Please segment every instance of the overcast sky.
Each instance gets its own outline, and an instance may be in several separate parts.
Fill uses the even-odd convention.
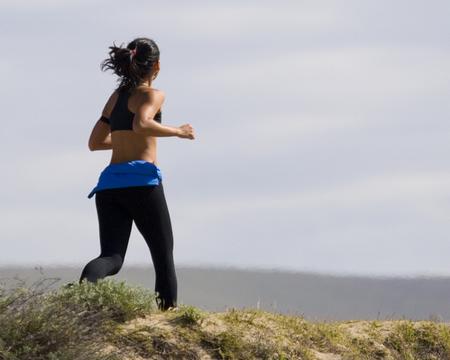
[[[174,254],[176,265],[228,266],[371,275],[450,274],[450,22],[450,2],[442,0],[304,1],[173,1],[167,2],[113,1],[1,0],[0,7],[2,128],[0,133],[2,170],[0,193],[0,264],[47,265],[83,265],[100,254],[95,199],[86,198],[110,158],[110,151],[88,151],[87,139],[116,83],[113,73],[100,71],[100,65],[113,42],[124,45],[139,35],[153,38],[160,47],[161,71],[153,86],[167,92],[162,123],[175,126],[191,122],[197,139],[158,138],[158,163],[162,173],[174,234]],[[134,225],[124,265],[151,263],[149,250]]]

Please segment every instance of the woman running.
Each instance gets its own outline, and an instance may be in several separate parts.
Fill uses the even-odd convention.
[[[104,60],[101,65],[102,71],[110,69],[117,75],[119,84],[106,103],[101,116],[93,128],[88,144],[90,151],[112,149],[112,156],[109,164],[101,173],[97,184],[87,197],[91,198],[94,194],[98,218],[101,253],[84,267],[79,282],[85,279],[91,282],[119,272],[124,261],[133,221],[149,247],[156,275],[155,288],[156,300],[159,310],[175,309],[177,305],[177,281],[173,257],[173,236],[170,217],[164,194],[161,169],[157,166],[157,137],[175,136],[188,139],[194,139],[194,131],[190,123],[176,127],[161,125],[162,106],[166,93],[152,87],[152,82],[158,75],[160,68],[160,54],[158,46],[152,39],[141,37],[132,41],[124,48],[113,45],[109,49],[109,58]]]

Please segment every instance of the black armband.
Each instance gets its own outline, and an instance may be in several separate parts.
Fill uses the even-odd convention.
[[[108,124],[110,124],[110,123],[109,119],[104,116],[101,116],[100,120]]]

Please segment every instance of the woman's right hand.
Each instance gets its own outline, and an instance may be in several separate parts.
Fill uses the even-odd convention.
[[[179,131],[179,133],[177,136],[181,138],[194,139],[194,131],[193,127],[189,124],[184,124],[178,127]]]

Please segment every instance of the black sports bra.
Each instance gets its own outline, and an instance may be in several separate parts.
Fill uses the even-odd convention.
[[[118,130],[133,130],[132,126],[133,120],[135,114],[128,109],[128,103],[129,93],[122,91],[120,91],[116,103],[112,111],[109,119],[103,116],[99,119],[104,122],[109,124],[111,128],[111,132]],[[161,123],[161,109],[155,115],[154,120]]]

